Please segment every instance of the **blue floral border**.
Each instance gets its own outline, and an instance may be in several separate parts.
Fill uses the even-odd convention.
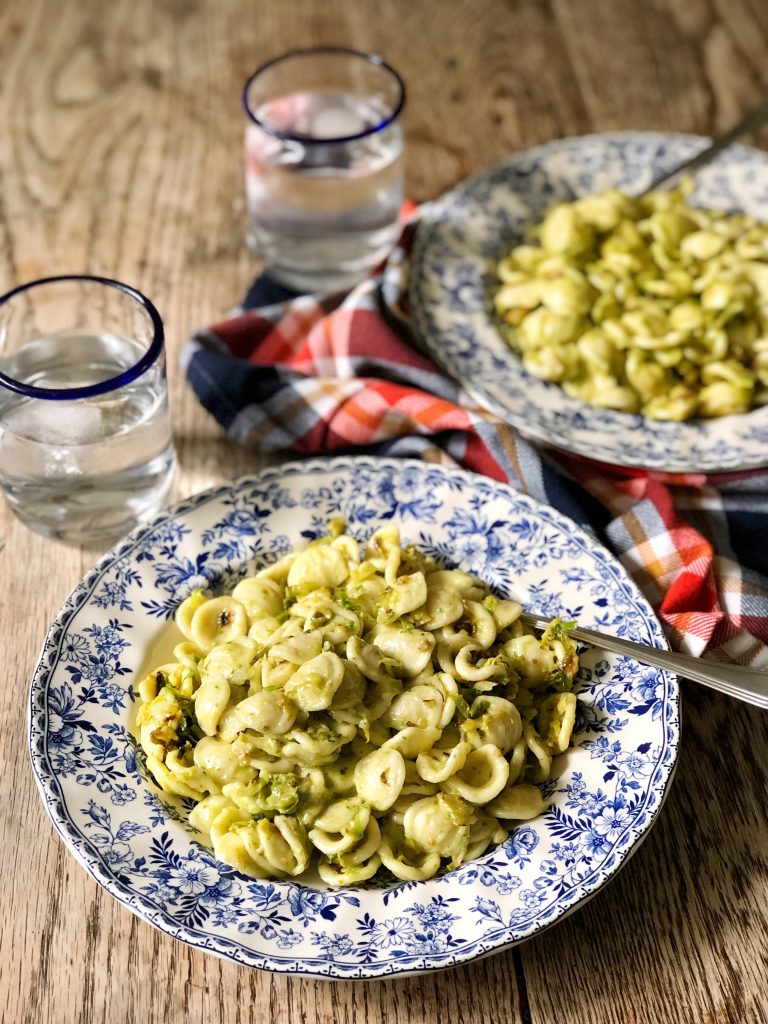
[[[262,956],[222,936],[212,936],[200,928],[181,927],[152,901],[105,868],[96,844],[74,824],[66,809],[45,739],[48,729],[48,689],[52,673],[60,661],[67,630],[75,615],[92,599],[106,572],[141,547],[145,539],[163,524],[181,519],[186,513],[250,487],[298,475],[333,472],[338,473],[403,469],[409,462],[358,458],[291,463],[233,483],[216,487],[184,501],[133,533],[97,563],[67,600],[47,636],[33,680],[29,708],[30,750],[35,777],[54,825],[80,862],[119,902],[168,933],[192,945],[262,969],[319,976],[368,977],[448,967],[513,944],[546,928],[600,889],[607,882],[645,834],[658,813],[675,767],[679,729],[677,688],[669,678],[665,683],[661,714],[665,722],[664,741],[646,792],[644,806],[650,809],[639,828],[632,821],[615,837],[609,856],[570,888],[570,896],[559,892],[548,915],[542,909],[541,919],[516,930],[499,919],[497,905],[478,896],[476,911],[481,918],[500,924],[478,939],[454,943],[447,950],[434,949],[429,956],[398,957],[373,964],[334,962],[331,949],[321,957]],[[470,484],[474,490],[489,496],[502,493],[565,534],[604,566],[615,582],[631,593],[650,640],[663,646],[662,634],[648,604],[636,593],[623,568],[603,549],[565,517],[502,485],[458,470],[429,467],[447,479],[455,479],[457,488]],[[437,929],[449,927],[451,896],[434,898],[429,906],[420,908],[422,928],[424,919]],[[290,882],[272,887],[289,892],[303,890]],[[476,873],[482,873],[484,863],[492,866],[492,853],[477,863]],[[421,463],[411,463],[420,473],[425,469]],[[358,923],[365,930],[365,919]]]

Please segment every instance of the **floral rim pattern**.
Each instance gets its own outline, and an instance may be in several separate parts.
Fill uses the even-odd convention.
[[[48,634],[33,679],[30,700],[30,752],[40,792],[57,830],[80,862],[119,902],[172,936],[242,964],[282,972],[350,978],[375,977],[448,967],[514,944],[552,924],[598,890],[612,876],[655,820],[675,766],[679,733],[678,685],[668,674],[601,651],[584,652],[575,743],[544,790],[552,804],[541,818],[517,827],[503,845],[447,875],[425,882],[328,891],[319,884],[252,880],[216,861],[184,823],[184,807],[162,802],[149,782],[131,735],[131,680],[147,659],[178,602],[197,585],[226,590],[247,571],[320,534],[331,516],[345,515],[350,531],[362,539],[384,522],[398,521],[404,536],[446,562],[463,566],[545,614],[558,613],[657,646],[665,645],[657,620],[613,556],[564,516],[501,484],[457,470],[411,461],[345,457],[288,464],[189,498],[132,533],[90,570],[62,608]]]
[[[641,416],[599,409],[565,395],[557,385],[537,379],[524,370],[517,356],[506,346],[494,324],[491,298],[497,260],[519,240],[526,226],[539,220],[551,203],[615,186],[638,193],[661,172],[693,156],[708,143],[703,137],[680,134],[631,132],[562,139],[517,155],[486,173],[475,177],[426,208],[417,232],[411,268],[410,296],[417,329],[428,351],[478,402],[534,439],[607,463],[674,473],[740,471],[768,465],[768,407],[742,415],[678,423],[646,420]],[[768,222],[768,154],[743,146],[733,146],[696,175],[695,204],[730,210],[740,209]]]

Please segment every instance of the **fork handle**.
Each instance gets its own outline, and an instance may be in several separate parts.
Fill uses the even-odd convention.
[[[709,163],[723,150],[729,146],[738,138],[743,135],[754,131],[768,119],[768,100],[765,100],[747,113],[738,123],[722,134],[714,139],[711,144],[692,158],[664,173],[656,179],[639,194],[643,196],[663,185],[667,185],[683,173],[690,173]]]
[[[768,672],[741,666],[704,660],[690,655],[655,648],[639,643],[582,627],[575,627],[568,630],[569,636],[593,646],[628,656],[642,663],[664,669],[735,698],[768,710]],[[549,619],[525,613],[521,617],[523,622],[538,629],[544,629],[549,623]]]

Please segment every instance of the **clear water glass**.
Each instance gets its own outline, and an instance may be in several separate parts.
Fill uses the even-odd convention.
[[[297,290],[314,292],[346,289],[364,277],[386,257],[397,240],[404,185],[403,138],[399,118],[405,99],[405,86],[396,71],[377,56],[341,48],[323,48],[291,52],[260,67],[246,83],[243,99],[248,119],[245,136],[245,176],[249,226],[248,241],[274,279]]]
[[[167,496],[175,466],[168,402],[163,327],[158,311],[141,293],[117,281],[91,276],[67,276],[42,279],[19,287],[0,298],[0,488],[11,510],[32,530],[66,541],[98,545],[116,538],[155,512]]]

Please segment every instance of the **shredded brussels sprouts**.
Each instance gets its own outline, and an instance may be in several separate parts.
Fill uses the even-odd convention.
[[[516,246],[496,267],[500,283],[493,296],[503,337],[532,375],[559,384],[568,395],[593,405],[669,421],[737,414],[768,403],[768,227],[745,215],[696,208],[686,203],[693,187],[689,179],[676,189],[634,198],[614,189],[552,207],[527,244]]]

